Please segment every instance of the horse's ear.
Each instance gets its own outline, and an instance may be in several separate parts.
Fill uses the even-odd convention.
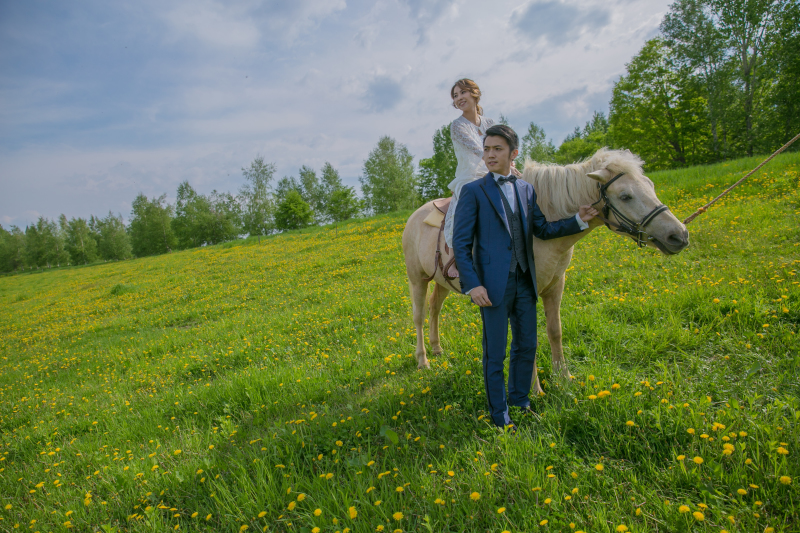
[[[607,169],[600,169],[593,172],[588,173],[587,176],[599,182],[604,183],[608,181],[612,177],[612,173]]]

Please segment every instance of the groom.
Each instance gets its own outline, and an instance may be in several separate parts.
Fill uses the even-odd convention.
[[[493,423],[498,426],[516,428],[509,415],[508,404],[521,408],[523,415],[533,413],[529,399],[537,345],[536,318],[537,290],[532,238],[547,239],[569,236],[588,228],[588,223],[598,212],[590,206],[581,206],[577,216],[549,223],[537,205],[533,186],[511,175],[511,164],[518,154],[518,136],[509,126],[495,125],[486,130],[483,159],[490,172],[483,177],[465,185],[461,191],[454,219],[453,247],[463,293],[470,295],[473,302],[480,306],[483,325],[483,373],[487,399]],[[508,398],[504,384],[504,366],[509,318],[512,332],[508,381]]]

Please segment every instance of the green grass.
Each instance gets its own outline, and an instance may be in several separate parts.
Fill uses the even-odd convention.
[[[415,339],[400,244],[406,213],[228,244],[138,260],[0,278],[0,531],[241,531],[321,532],[426,531],[765,531],[797,531],[800,499],[799,283],[800,155],[780,156],[731,197],[689,225],[691,248],[677,256],[664,257],[599,228],[577,245],[562,308],[565,353],[575,380],[570,384],[551,383],[548,340],[540,333],[540,370],[546,395],[535,402],[543,420],[521,423],[517,436],[503,435],[488,424],[482,391],[479,311],[465,298],[449,297],[443,310],[443,355],[431,358],[431,371],[417,371],[413,355]],[[748,160],[652,175],[660,197],[682,219],[756,164]]]

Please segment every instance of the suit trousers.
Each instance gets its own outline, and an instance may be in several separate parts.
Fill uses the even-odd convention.
[[[493,423],[501,427],[511,424],[507,405],[523,407],[530,405],[529,395],[531,387],[537,344],[536,296],[530,272],[523,272],[518,265],[514,272],[510,272],[502,302],[495,307],[481,307],[483,326],[483,374],[487,400]],[[509,320],[511,325],[512,339],[510,354],[508,380],[508,398],[504,384],[504,364],[506,352]]]

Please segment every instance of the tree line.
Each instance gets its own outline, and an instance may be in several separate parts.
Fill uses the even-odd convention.
[[[245,182],[237,194],[214,191],[206,195],[198,193],[187,180],[179,184],[174,205],[167,202],[166,194],[151,198],[139,193],[133,201],[127,226],[121,215],[110,213],[104,218],[95,217],[67,219],[63,213],[56,222],[43,217],[23,229],[13,225],[8,229],[0,227],[0,272],[9,272],[141,257],[201,246],[217,244],[246,236],[266,236],[277,232],[344,221],[364,214],[378,214],[416,205],[418,198],[416,194],[413,158],[405,146],[388,137],[383,137],[364,163],[361,183],[363,198],[358,197],[354,188],[343,184],[338,171],[329,163],[325,163],[320,173],[305,165],[300,168],[298,177],[287,176],[275,181],[276,165],[258,156],[242,172]]]

